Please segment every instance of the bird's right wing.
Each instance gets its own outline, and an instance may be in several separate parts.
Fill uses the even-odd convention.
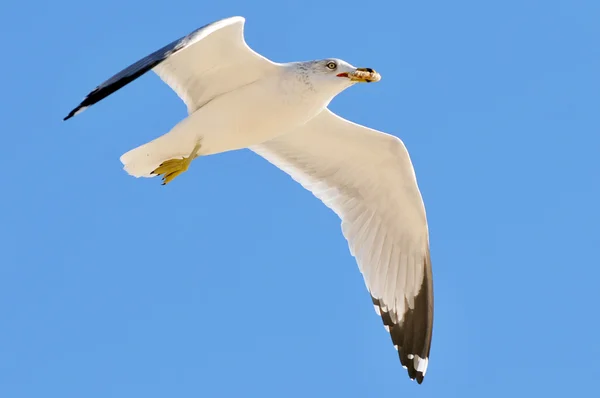
[[[241,17],[231,17],[207,25],[165,46],[131,65],[107,80],[90,92],[83,101],[64,118],[65,121],[130,83],[150,70],[154,70],[164,82],[170,86],[186,104],[190,114],[215,97],[254,81],[274,67],[272,62],[253,51],[246,43],[244,37],[244,27],[245,19]]]
[[[402,141],[396,137],[350,122],[325,109],[320,114],[298,129],[250,149],[281,169],[320,199],[341,218],[343,233],[363,275],[375,306],[398,351],[402,365],[407,368],[409,376],[421,383],[427,370],[433,326],[433,291],[428,232],[425,210],[408,153]]]

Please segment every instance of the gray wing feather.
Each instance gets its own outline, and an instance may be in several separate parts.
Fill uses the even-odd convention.
[[[85,97],[83,101],[66,116],[63,120],[67,120],[79,113],[88,107],[100,101],[141,76],[161,63],[174,54],[190,45],[194,43],[202,31],[212,24],[208,24],[183,37],[176,40],[134,63],[113,76],[98,86]]]
[[[425,210],[410,157],[406,148],[399,138],[350,122],[327,109],[296,130],[249,148],[287,173],[339,215],[342,221],[342,231],[364,277],[376,310],[382,318],[396,348],[402,365],[406,368],[410,378],[422,384],[428,367],[433,327],[433,282],[429,248],[428,228]]]

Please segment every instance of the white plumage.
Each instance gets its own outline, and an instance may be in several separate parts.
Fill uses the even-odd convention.
[[[210,24],[162,48],[125,69],[96,88],[65,119],[69,119],[152,69],[173,89],[186,104],[189,116],[177,124],[170,132],[123,155],[121,160],[127,173],[137,177],[164,176],[166,183],[186,169],[193,158],[247,147],[285,172],[321,200],[341,218],[343,233],[363,275],[377,311],[382,318],[409,376],[421,383],[427,370],[433,323],[433,293],[427,222],[424,207],[408,153],[402,141],[396,137],[348,121],[332,113],[326,106],[338,93],[358,82],[379,81],[379,75],[369,68],[358,68],[338,59],[278,64],[256,53],[245,43],[243,33],[244,21],[243,17],[233,17]]]
[[[402,141],[396,137],[361,126],[346,120],[325,109],[312,120],[287,134],[251,148],[255,152],[288,174],[305,188],[310,191],[341,218],[343,234],[348,241],[350,250],[357,261],[371,295],[386,305],[376,307],[378,314],[383,311],[401,315],[391,323],[399,323],[407,310],[415,308],[415,300],[424,284],[424,276],[430,285],[431,277],[428,232],[425,211],[409,155]],[[425,375],[429,350],[428,346],[426,352],[409,352],[405,355],[412,362],[415,369]],[[432,300],[425,311],[432,311]],[[388,332],[395,325],[385,325]],[[432,331],[422,330],[430,335]]]

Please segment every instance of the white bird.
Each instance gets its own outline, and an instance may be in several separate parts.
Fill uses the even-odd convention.
[[[337,58],[305,62],[275,63],[256,53],[246,43],[244,37],[244,17],[232,17],[209,24],[167,45],[123,70],[94,89],[64,120],[71,118],[152,69],[187,104],[188,116],[167,133],[122,155],[120,159],[128,173],[136,177],[163,176],[163,186],[186,170],[195,157],[248,148],[278,167],[310,191],[342,219],[342,231],[357,262],[375,306],[410,377],[421,384],[428,368],[433,322],[433,290],[426,213],[409,155],[400,138],[347,121],[326,108],[336,95],[356,83],[380,81],[380,74],[368,68],[357,68]]]

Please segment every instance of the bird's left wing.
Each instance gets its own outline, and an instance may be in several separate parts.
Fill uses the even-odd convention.
[[[98,86],[85,97],[83,101],[63,119],[67,120],[125,86],[151,70],[157,73],[162,80],[170,86],[187,105],[188,113],[192,113],[209,101],[219,95],[250,83],[269,71],[275,64],[252,50],[246,43],[244,37],[245,18],[241,17],[231,17],[208,24],[183,37],[172,42],[127,67]]]
[[[320,199],[341,218],[343,233],[349,244],[350,251],[357,261],[371,295],[376,311],[380,314],[398,352],[403,366],[407,368],[409,376],[421,383],[427,370],[433,326],[433,290],[426,214],[409,155],[402,141],[396,137],[364,127],[346,120],[326,109],[298,129],[250,149],[281,169]]]

